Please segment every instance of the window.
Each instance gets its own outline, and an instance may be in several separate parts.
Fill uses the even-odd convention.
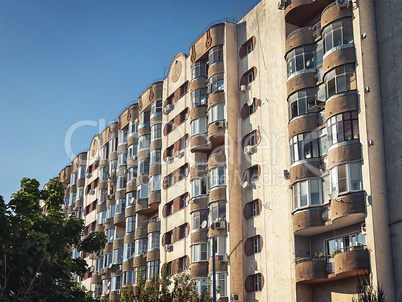
[[[148,198],[149,190],[149,184],[142,184],[137,187],[137,199],[144,199]]]
[[[150,160],[149,164],[150,166],[158,164],[160,164],[161,160],[161,149],[155,149],[150,152]]]
[[[242,106],[240,114],[242,119],[244,120],[244,119],[248,118],[251,114],[255,113],[259,105],[258,104],[258,99],[254,98],[251,104],[247,103]]]
[[[109,152],[108,147],[109,147],[107,143],[106,146],[105,144],[102,148],[101,146],[101,160],[105,160],[109,158],[108,157]]]
[[[187,237],[188,233],[187,235],[188,224],[187,223],[182,225],[179,228],[179,233],[178,240],[180,240],[186,237]]]
[[[191,70],[192,74],[191,79],[193,80],[199,78],[205,78],[206,76],[206,62],[204,61],[199,61],[201,62],[197,62],[191,65]]]
[[[125,211],[126,203],[126,199],[124,198],[120,199],[118,199],[116,203],[116,212],[117,214],[124,213]]]
[[[322,203],[322,179],[310,179],[312,180],[307,180],[297,183],[293,185],[293,197],[294,209],[312,206],[321,205]]]
[[[77,187],[77,197],[78,201],[79,199],[83,199],[84,191],[84,187]]]
[[[209,95],[210,94],[217,91],[223,91],[224,89],[224,79],[223,74],[217,74],[212,76],[211,76],[209,80],[208,91]]]
[[[110,263],[111,265],[112,263],[113,256],[112,253],[107,253],[109,254],[105,254],[104,257],[104,266],[105,268],[109,267]]]
[[[137,151],[138,145],[130,145],[128,148],[128,158],[130,159],[134,159],[135,156],[137,156]]]
[[[133,271],[127,271],[123,272],[123,283],[122,285],[124,286],[129,283],[133,284]]]
[[[210,108],[208,112],[208,122],[211,123],[218,120],[224,120],[224,108],[225,104],[224,103],[220,103],[218,104],[210,107]]]
[[[358,111],[352,111],[350,112],[346,112],[332,117],[328,120],[327,125],[329,145],[331,146],[334,144],[341,142],[355,139],[359,139]]]
[[[169,244],[173,243],[173,231],[168,231],[170,232],[166,232],[163,237],[164,237],[164,244]]]
[[[117,160],[112,160],[110,161],[109,162],[109,171],[111,174],[116,173],[117,164]]]
[[[143,135],[139,137],[138,142],[138,150],[141,151],[139,150],[149,149],[150,145],[150,135]]]
[[[71,192],[70,195],[70,205],[75,205],[76,199],[77,194],[75,192]]]
[[[201,88],[203,89],[198,89],[191,92],[192,107],[194,107],[207,104],[207,88]]]
[[[150,120],[150,111],[144,111],[139,114],[140,125],[141,124],[140,126],[142,127],[149,126]]]
[[[154,175],[151,177],[150,178],[150,182],[152,185],[152,191],[157,191],[161,190],[161,176],[159,173],[158,175]]]
[[[117,249],[113,250],[113,264],[121,264],[123,261],[123,254],[124,250],[122,249]]]
[[[127,170],[127,183],[129,183],[133,181],[135,181],[135,179],[137,175],[137,167],[132,167]]]
[[[209,206],[211,223],[218,220],[225,220],[226,218],[226,202],[225,200],[221,200],[221,201],[211,203]]]
[[[210,239],[211,241],[210,245],[211,251],[211,255],[213,254],[212,251],[212,240],[216,241],[215,242],[215,254],[218,255],[226,254],[226,241],[227,237],[225,234],[224,236],[220,236],[214,237]]]
[[[225,272],[218,272],[217,274],[216,272],[217,291],[220,295],[221,297],[225,297],[227,294],[227,273]],[[211,277],[210,283],[212,286],[212,274]],[[211,290],[212,292],[212,289]]]
[[[162,128],[162,124],[156,124],[151,127],[151,141],[153,141],[157,139],[160,139],[161,137]]]
[[[327,132],[327,128],[323,127],[325,128],[320,129],[319,132],[319,137],[320,155],[322,156],[328,153],[329,144]]]
[[[243,172],[242,182],[245,183],[246,181],[250,183],[254,183],[255,182],[259,179],[260,173],[260,166],[258,165],[254,165],[247,169]]]
[[[134,257],[135,249],[135,244],[133,243],[129,243],[124,245],[123,261],[126,261],[133,258]]]
[[[148,262],[147,263],[147,279],[151,279],[159,274],[159,271],[160,261],[150,261]]]
[[[201,226],[202,222],[207,220],[208,216],[208,210],[201,210],[199,211],[195,211],[191,213],[191,230],[193,231],[201,229]]]
[[[188,91],[188,82],[186,82],[179,88],[180,90],[179,89],[180,94],[180,98],[184,96]]]
[[[314,132],[300,134],[293,137],[290,140],[291,160],[292,164],[297,161],[312,158],[320,158],[320,153],[318,132],[314,131]]]
[[[126,227],[125,232],[126,234],[133,233],[135,232],[136,216],[130,216],[126,218]]]
[[[109,148],[108,148],[110,153],[118,151],[117,150],[117,146],[118,142],[116,138],[113,138],[109,140]]]
[[[124,130],[120,130],[118,134],[118,143],[119,145],[125,143],[127,143],[127,138],[128,130],[126,129],[122,129]]]
[[[251,43],[247,44],[246,51],[247,55],[248,54],[253,51],[254,47],[253,49],[253,42],[249,42]]]
[[[223,62],[223,46],[221,45],[219,45],[214,47],[209,50],[209,66],[213,65],[214,63],[218,63]]]
[[[191,246],[192,252],[192,262],[208,261],[208,244],[206,243],[197,243],[199,244],[194,244]]]
[[[253,250],[254,254],[259,253],[261,250],[260,240],[260,236],[257,236],[253,238]]]
[[[364,235],[360,232],[350,234],[335,238],[325,241],[326,252],[328,257],[332,257],[330,256],[337,252],[342,252],[350,250],[353,250],[353,247],[358,246],[365,246],[366,242],[365,241],[365,235]]]
[[[289,120],[290,120],[298,116],[303,115],[309,113],[314,113],[320,111],[324,109],[325,95],[324,85],[320,85],[319,88],[310,88],[304,89],[294,93],[288,98],[289,110]],[[321,94],[324,92],[324,95]]]
[[[254,201],[252,203],[252,216],[256,216],[260,214],[260,211],[259,204],[258,200]]]
[[[137,134],[138,130],[137,129],[137,124],[136,126],[135,121],[130,121],[129,126],[129,134],[127,135],[131,136]]]
[[[145,158],[138,161],[138,171],[137,169],[138,174],[144,174],[148,175],[149,173],[150,160],[149,158]]]
[[[100,211],[102,212],[98,212],[98,224],[103,224],[103,222],[106,217],[106,211]]]
[[[261,291],[261,274],[256,274],[256,276],[255,274],[253,278],[254,284],[254,289],[255,293],[257,291]]]
[[[121,289],[121,276],[112,276],[112,284],[111,291],[116,291],[120,289]]]
[[[292,50],[286,55],[287,69],[287,76],[289,77],[293,74],[300,71],[304,70],[313,69],[315,68],[314,63],[314,45],[312,44],[310,45],[306,45],[298,47]]]
[[[73,173],[72,175],[71,173],[70,180],[70,185],[76,185],[77,181],[77,173]]]
[[[99,190],[98,195],[100,205],[101,204],[106,202],[106,194],[107,196],[106,190],[102,189],[104,190]]]
[[[337,67],[332,70],[325,75],[324,79],[326,90],[326,97],[329,98],[337,94],[348,91],[352,90],[356,90],[356,83],[355,64],[347,64],[342,66]]]
[[[147,252],[147,238],[143,238],[135,240],[135,255],[139,255]]]
[[[110,279],[106,279],[102,280],[102,296],[104,296],[108,295],[108,291],[110,282]]]
[[[173,214],[173,202],[170,202],[165,205],[166,211],[166,216],[168,216],[172,214]]]
[[[108,239],[108,243],[110,243],[114,241],[115,231],[114,227],[113,229],[109,229],[105,230],[106,235]]]
[[[203,117],[196,119],[191,122],[191,136],[194,136],[198,134],[205,134],[207,131],[207,119],[206,117]]]
[[[78,169],[77,174],[78,172],[78,179],[85,178],[85,174],[86,168],[85,166],[80,166]]]
[[[192,197],[203,195],[207,194],[208,190],[208,181],[206,177],[202,177],[204,178],[198,178],[194,179],[191,183],[192,193]]]
[[[136,198],[136,193],[138,192],[134,191],[132,192],[130,192],[126,194],[126,203],[127,207],[132,206],[133,206]]]
[[[206,278],[194,278],[195,282],[196,290],[197,290],[199,295],[206,295],[207,293],[208,288],[209,284],[208,280],[210,279]]]
[[[353,162],[355,163],[350,163],[337,166],[329,170],[330,176],[330,188],[331,192],[337,191],[338,193],[359,191],[362,190],[362,181],[361,162]]]
[[[248,82],[249,84],[254,81],[254,73],[252,72],[248,74]]]
[[[352,18],[346,18],[334,22],[324,28],[322,34],[325,49],[325,53],[326,53],[333,48],[341,45],[345,45],[353,42],[353,37]]]
[[[153,118],[153,117],[161,115],[162,111],[162,100],[156,100],[158,101],[154,101],[151,106],[151,110],[150,112],[151,116],[149,117]]]
[[[218,167],[210,170],[209,176],[210,184],[210,188],[221,185],[225,185],[226,182],[225,167]]]
[[[153,232],[148,234],[148,251],[156,249],[159,249],[160,241],[160,236],[159,232]]]
[[[245,136],[242,141],[242,145],[243,149],[247,146],[253,146],[257,145],[259,137],[259,132],[256,131],[258,130],[253,130],[253,131]]]
[[[187,268],[187,256],[185,256],[178,259],[178,271],[181,272],[186,270]]]
[[[103,258],[98,258],[96,261],[96,266],[95,270],[98,272],[104,267],[103,262],[104,264],[104,258],[102,257]]]
[[[117,182],[117,190],[124,189],[126,188],[126,176],[120,175],[119,177],[118,175]]]
[[[100,181],[104,181],[107,180],[107,167],[103,167],[105,168],[100,168]]]

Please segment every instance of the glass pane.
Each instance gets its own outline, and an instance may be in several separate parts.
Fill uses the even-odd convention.
[[[342,166],[338,166],[338,176],[339,188],[339,192],[345,192],[347,190],[346,181],[346,165],[340,165]]]
[[[307,206],[308,202],[308,182],[306,181],[302,181],[304,182],[300,182],[300,207]]]
[[[317,205],[322,203],[320,198],[321,184],[321,180],[319,179],[315,179],[317,180],[312,180],[310,181],[311,199],[311,205]]]

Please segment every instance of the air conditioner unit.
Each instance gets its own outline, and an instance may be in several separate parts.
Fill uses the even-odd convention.
[[[103,218],[103,224],[107,224],[109,219],[110,218]]]
[[[217,121],[216,120],[215,125],[217,129],[224,129],[224,121]]]
[[[166,115],[172,111],[173,110],[173,106],[170,104],[169,104],[163,109],[163,113]]]
[[[166,244],[164,247],[165,251],[170,252],[172,251],[172,247],[174,247],[170,244]]]
[[[246,85],[241,85],[240,88],[241,93],[242,92],[246,92]]]
[[[254,153],[253,148],[253,146],[246,146],[244,149],[244,153],[250,155]]]
[[[239,301],[239,295],[233,294],[232,295],[232,299],[230,300],[235,301]]]
[[[121,289],[118,289],[117,292],[118,295],[122,294],[121,293]]]
[[[115,194],[108,194],[107,197],[109,200],[114,198]]]
[[[226,222],[224,221],[216,221],[214,223],[213,221],[213,226],[214,228],[212,229],[225,229],[226,225]]]
[[[227,262],[227,255],[225,254],[221,255],[217,255],[217,261],[220,262]]]
[[[170,162],[170,158],[171,159],[168,155],[165,159],[165,162],[168,162],[166,163]]]
[[[92,190],[90,194],[93,195],[95,195],[95,191],[96,193],[95,189],[93,190]]]
[[[349,2],[349,0],[336,0],[336,5],[340,7],[344,7],[348,6]]]
[[[88,178],[92,177],[92,173],[87,173],[86,176],[86,178]]]

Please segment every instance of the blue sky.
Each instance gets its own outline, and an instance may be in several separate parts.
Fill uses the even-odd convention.
[[[20,180],[24,177],[36,178],[43,185],[71,161],[66,153],[64,141],[68,129],[78,123],[89,124],[97,125],[115,120],[127,106],[137,100],[139,94],[157,78],[162,78],[175,55],[180,52],[188,53],[192,41],[203,32],[210,23],[221,18],[242,18],[259,0],[206,0],[202,1],[160,0],[137,1],[131,0],[24,0],[0,0],[0,126],[1,132],[0,155],[0,194],[8,201],[11,194],[18,190]],[[87,149],[93,136],[99,132],[99,127],[87,125],[79,128],[73,133],[71,146],[74,154]]]

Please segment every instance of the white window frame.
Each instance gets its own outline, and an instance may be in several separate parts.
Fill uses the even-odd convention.
[[[330,178],[330,191],[331,193],[335,191],[339,193],[350,192],[358,192],[363,190],[362,177],[362,167],[361,169],[362,162],[360,161],[358,162],[347,163],[345,164],[339,165],[334,167],[329,170]],[[339,192],[339,186],[338,167],[345,165],[346,175],[346,191]],[[353,189],[352,186],[352,178],[351,180],[352,173],[351,171],[352,167],[357,167],[359,176],[359,188],[357,189]]]
[[[294,210],[311,207],[320,206],[323,204],[322,187],[322,180],[321,178],[317,178],[315,179],[309,179],[304,181],[298,182],[294,184],[292,189],[293,191],[293,206]],[[312,185],[315,181],[318,186],[319,199],[319,203],[317,204],[312,204]],[[307,202],[306,205],[301,205],[301,199],[302,195],[301,194],[301,190],[302,186],[304,186],[307,185],[307,190],[306,194],[307,198]]]
[[[191,246],[192,254],[192,262],[203,262],[208,261],[209,255],[208,250],[209,252],[208,243],[196,243],[198,244],[194,244]]]
[[[220,103],[213,106],[211,106],[208,112],[208,123],[210,124],[216,121],[224,120],[225,118],[224,113],[225,115],[224,110],[225,105],[224,103]]]

